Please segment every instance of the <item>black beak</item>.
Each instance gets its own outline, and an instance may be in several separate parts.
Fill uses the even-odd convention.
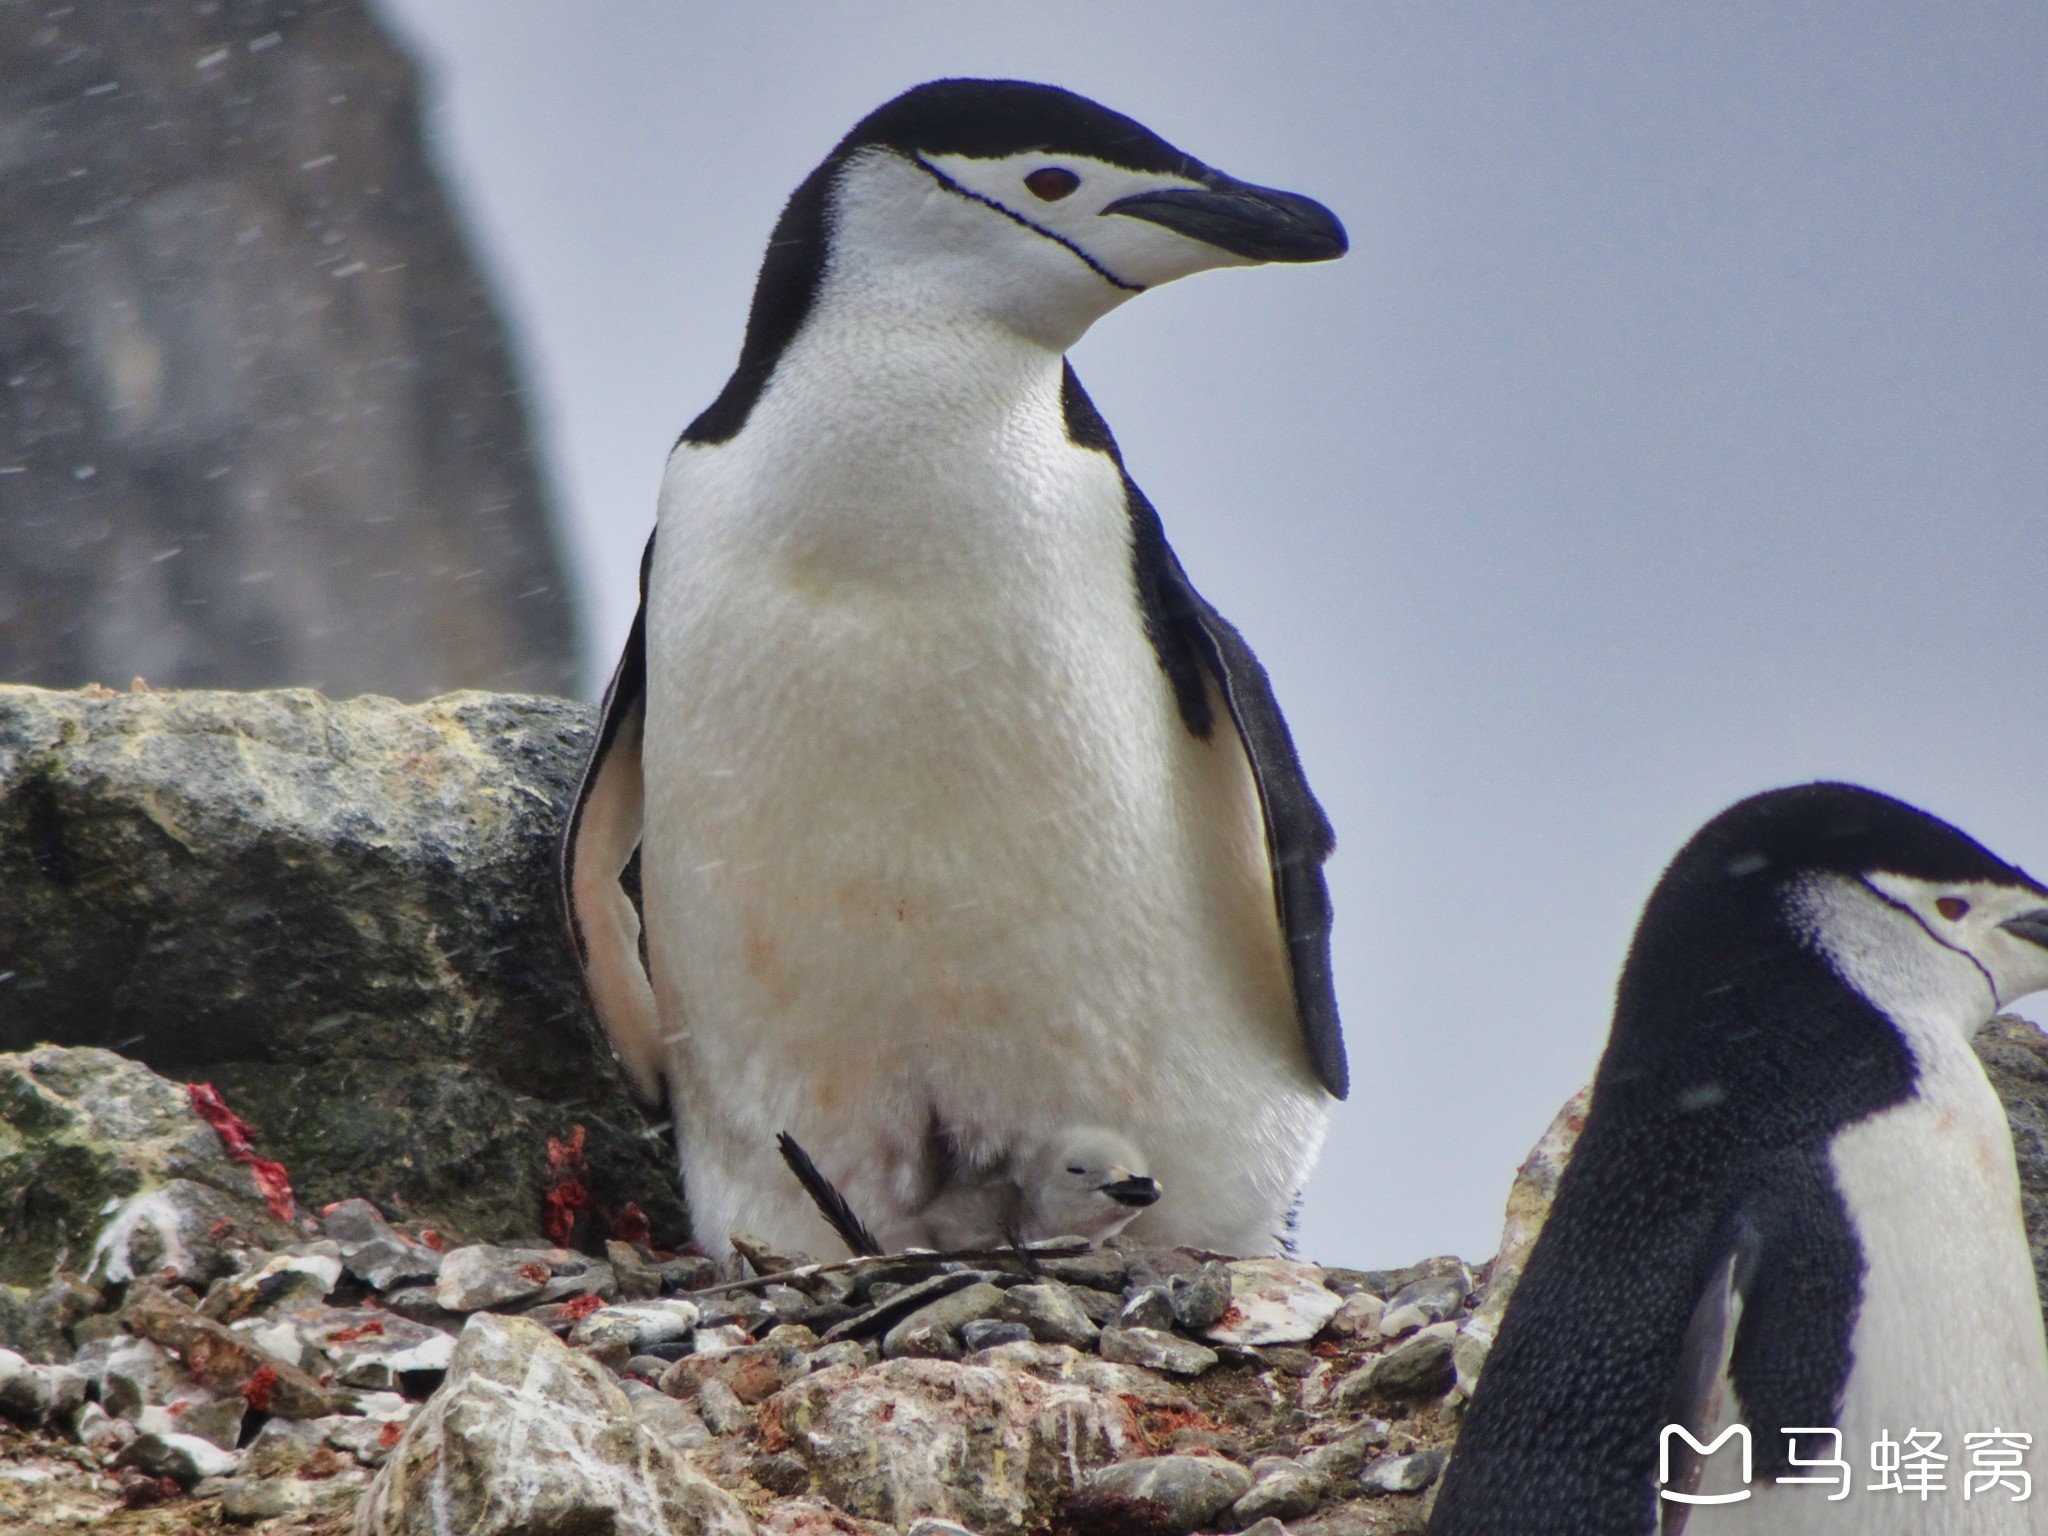
[[[1251,185],[1218,175],[1211,187],[1173,188],[1133,195],[1108,205],[1103,212],[1148,220],[1202,243],[1260,262],[1315,262],[1341,257],[1348,250],[1348,239],[1340,222],[1326,207],[1304,196]]]
[[[1998,925],[2004,930],[2041,947],[2048,948],[2048,906],[2006,920]]]
[[[1102,1191],[1114,1200],[1123,1205],[1140,1208],[1150,1206],[1160,1198],[1161,1190],[1159,1184],[1152,1178],[1145,1176],[1135,1176],[1101,1186]]]

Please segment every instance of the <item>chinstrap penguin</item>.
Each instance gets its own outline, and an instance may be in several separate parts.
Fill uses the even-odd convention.
[[[1097,318],[1146,288],[1210,268],[1341,256],[1344,230],[1322,205],[1214,172],[1133,121],[1062,89],[1013,81],[942,80],[911,90],[860,122],[793,194],[769,242],[736,372],[672,451],[642,575],[642,608],[612,682],[563,848],[572,926],[597,1007],[619,1054],[648,1092],[667,1087],[697,1238],[717,1254],[734,1228],[818,1250],[831,1230],[779,1160],[775,1137],[787,1130],[889,1248],[921,1240],[919,1220],[958,1170],[1004,1167],[1060,1126],[1116,1125],[1143,1149],[1166,1197],[1137,1215],[1138,1236],[1235,1252],[1272,1251],[1348,1078],[1329,969],[1328,825],[1305,780],[1264,672],[1241,637],[1192,587],[1063,354]],[[639,845],[646,942],[618,877]]]
[[[2030,1434],[2048,1452],[2048,1359],[2007,1120],[1969,1042],[2000,1006],[2048,986],[2048,889],[1936,818],[1864,788],[1817,783],[1757,796],[1716,817],[1678,854],[1650,898],[1633,940],[1584,1129],[1484,1369],[1429,1527],[1432,1536],[1784,1536],[1950,1536],[2048,1531],[2048,1495],[2014,1503],[2018,1483],[1963,1492],[1973,1461],[1965,1436],[1997,1430]],[[1939,1433],[1943,1492],[1888,1491],[1871,1454],[1882,1436],[1902,1448],[1911,1430]],[[1703,1446],[1738,1421],[1749,1428],[1754,1463],[1745,1485],[1735,1439],[1702,1459],[1675,1436],[1660,1486],[1663,1426],[1680,1423]],[[1665,1491],[1730,1502],[1677,1503]]]

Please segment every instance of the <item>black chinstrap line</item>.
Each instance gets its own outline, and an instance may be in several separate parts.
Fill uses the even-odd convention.
[[[968,189],[918,155],[913,160],[943,186],[966,199],[990,208],[1021,226],[1067,249],[1099,276],[1117,288],[1132,293],[1146,292],[1146,285],[1126,281],[1113,274],[1074,242],[1037,224],[991,198]]]

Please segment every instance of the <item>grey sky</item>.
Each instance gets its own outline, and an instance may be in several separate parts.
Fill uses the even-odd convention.
[[[1750,791],[1821,775],[1859,780],[1922,804],[2038,872],[2048,872],[2048,630],[2039,593],[2048,570],[2048,11],[2037,5],[1111,4],[706,5],[635,0],[384,0],[431,67],[443,153],[522,340],[589,595],[593,672],[606,671],[631,614],[633,576],[667,447],[731,369],[760,250],[782,199],[856,118],[904,86],[947,73],[1046,79],[1098,97],[1230,173],[1319,197],[1347,220],[1355,248],[1340,264],[1205,276],[1144,297],[1103,322],[1073,356],[1193,578],[1260,650],[1337,831],[1337,963],[1355,1079],[1305,1203],[1305,1250],[1326,1262],[1402,1263],[1436,1250],[1489,1255],[1512,1168],[1598,1057],[1614,978],[1636,913],[1664,861],[1703,818]]]

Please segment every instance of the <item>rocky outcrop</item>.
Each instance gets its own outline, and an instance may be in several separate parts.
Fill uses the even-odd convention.
[[[363,0],[238,0],[232,4],[163,4],[126,0],[59,6],[0,3],[0,651],[0,679],[64,686],[146,677],[177,686],[313,685],[342,695],[373,689],[413,699],[463,685],[570,692],[577,676],[574,612],[501,322],[421,142],[418,80]]]
[[[552,864],[556,827],[587,741],[589,711],[565,701],[469,693],[410,707],[373,696],[337,704],[310,692],[97,694],[0,687],[0,1051],[50,1042],[107,1047],[185,1081],[211,1083],[312,1207],[358,1194],[461,1237],[531,1238],[599,1241],[610,1232],[678,1244],[687,1231],[667,1150],[630,1097],[588,1011],[563,932]]]

